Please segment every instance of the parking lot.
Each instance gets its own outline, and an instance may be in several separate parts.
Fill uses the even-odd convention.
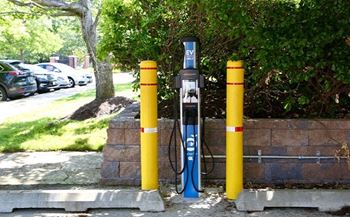
[[[43,107],[47,105],[56,100],[64,98],[89,90],[95,89],[95,84],[94,82],[84,86],[76,86],[73,88],[67,88],[47,93],[39,94],[35,94],[34,96],[26,97],[21,98],[13,100],[5,101],[4,102],[0,101],[0,124],[5,120],[23,113]],[[113,75],[114,83],[116,84],[129,83],[133,81],[134,79],[130,73],[118,73]]]

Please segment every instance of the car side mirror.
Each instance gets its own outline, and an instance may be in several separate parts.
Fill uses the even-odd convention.
[[[54,69],[53,72],[58,73],[62,72],[58,69]]]

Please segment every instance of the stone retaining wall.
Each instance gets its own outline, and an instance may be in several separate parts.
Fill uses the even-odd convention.
[[[259,151],[262,155],[307,156],[334,156],[336,150],[340,149],[342,143],[350,144],[350,120],[308,120],[286,119],[250,119],[244,121],[244,155],[258,155]],[[107,143],[103,151],[103,162],[101,172],[101,183],[111,185],[140,185],[140,121],[134,118],[139,110],[138,104],[133,104],[112,120],[109,125]],[[308,160],[290,159],[262,159],[260,163],[258,159],[244,159],[244,176],[245,182],[270,184],[287,183],[311,183],[315,184],[334,183],[350,183],[350,169],[345,159],[338,162],[336,159],[324,160],[312,159]],[[168,145],[173,121],[168,119],[160,119],[158,124],[159,164],[159,177],[161,182],[173,182],[174,176],[168,161]],[[214,155],[225,155],[225,120],[207,119],[205,125],[205,139]],[[206,178],[208,182],[225,183],[225,159],[215,159],[215,171]],[[208,162],[208,167],[212,166]]]

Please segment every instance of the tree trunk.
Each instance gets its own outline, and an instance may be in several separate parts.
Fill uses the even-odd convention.
[[[15,4],[21,6],[27,6],[31,7],[35,5],[41,8],[51,9],[55,9],[59,12],[55,16],[76,16],[80,18],[81,23],[83,38],[86,44],[88,52],[93,64],[94,72],[96,83],[96,99],[104,99],[114,97],[114,89],[112,72],[112,68],[108,60],[101,62],[99,61],[96,54],[97,36],[97,32],[96,28],[98,20],[98,16],[94,19],[92,13],[92,0],[67,1],[57,0],[33,0],[29,1],[13,0],[7,0]]]
[[[84,12],[80,18],[81,22],[83,38],[87,46],[89,55],[91,59],[93,65],[95,78],[96,82],[96,99],[104,99],[114,97],[114,90],[112,70],[111,64],[107,61],[99,61],[96,54],[97,36],[96,24],[93,20],[91,4],[91,0],[84,0],[80,2],[84,8]]]
[[[24,61],[24,53],[23,49],[20,49],[20,59],[23,63]]]
[[[115,92],[113,82],[113,76],[111,64],[108,62],[97,62],[97,67],[99,71],[98,75],[100,79],[96,79],[96,97],[97,99],[101,99],[113,97]]]

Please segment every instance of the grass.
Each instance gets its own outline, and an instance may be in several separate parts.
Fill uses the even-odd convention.
[[[41,118],[36,120],[23,122],[11,122],[3,124],[0,128],[0,135],[1,141],[0,152],[34,151],[55,151],[59,150],[72,151],[101,151],[106,141],[106,130],[109,121],[113,115],[110,116],[98,119],[91,119],[83,121],[77,121],[65,120],[61,121],[54,118]]]
[[[77,121],[64,119],[64,117],[70,114],[83,105],[94,99],[95,91],[94,90],[81,93],[62,99],[56,101],[47,106],[31,112],[19,115],[6,121],[0,125],[0,152],[36,151],[56,151],[60,150],[69,151],[101,151],[106,141],[107,136],[106,130],[109,122],[115,114],[110,115],[99,118],[94,118],[83,121]],[[118,84],[116,87],[116,95],[129,96],[136,96],[136,93],[132,93],[131,88],[131,84]]]

